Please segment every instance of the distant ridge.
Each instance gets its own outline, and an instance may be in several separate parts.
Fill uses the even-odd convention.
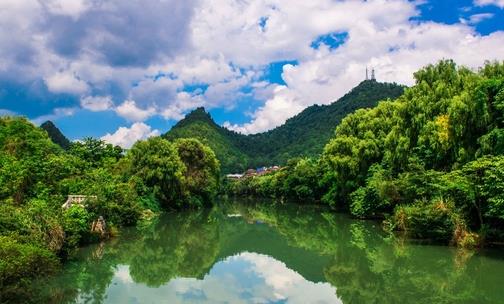
[[[69,149],[71,143],[55,125],[52,121],[47,121],[40,125],[40,128],[46,131],[53,142],[61,147],[66,150]]]
[[[361,108],[370,108],[376,106],[379,101],[387,99],[394,99],[402,95],[405,87],[394,83],[381,83],[374,80],[365,80],[337,101],[329,105],[314,105],[307,108],[297,115],[287,120],[285,124],[267,132],[250,135],[240,134],[217,125],[204,108],[197,108],[180,121],[168,132],[162,136],[170,140],[192,137],[200,139],[212,148],[221,162],[223,173],[241,172],[250,167],[284,164],[288,159],[296,157],[312,157],[321,153],[325,145],[334,134],[334,130],[345,116]]]

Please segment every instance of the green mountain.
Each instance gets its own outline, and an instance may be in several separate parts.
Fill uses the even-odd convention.
[[[221,162],[223,172],[241,172],[250,167],[284,164],[290,158],[305,156],[315,156],[321,153],[325,145],[334,134],[335,128],[346,115],[360,108],[367,108],[376,106],[378,102],[389,98],[394,99],[402,95],[405,87],[392,83],[382,83],[372,80],[367,80],[362,82],[339,100],[329,105],[318,105],[310,106],[300,113],[286,121],[283,125],[264,133],[245,135],[231,131],[216,124],[210,116],[203,108],[199,108],[190,113],[163,136],[170,140],[181,138],[195,137],[204,142],[212,148]]]
[[[40,125],[40,128],[46,131],[53,142],[61,147],[66,150],[69,148],[71,143],[63,134],[54,124],[52,121],[47,121]]]
[[[180,138],[196,138],[212,148],[221,163],[221,168],[224,173],[235,171],[240,172],[246,170],[251,160],[247,153],[242,152],[241,145],[237,145],[242,139],[248,141],[247,136],[231,131],[216,124],[204,108],[197,108],[180,121],[167,133],[162,136],[169,140],[174,140]]]

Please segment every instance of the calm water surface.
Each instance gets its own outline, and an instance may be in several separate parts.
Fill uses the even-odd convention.
[[[477,252],[464,251],[442,246],[417,245],[383,234],[377,222],[351,220],[345,215],[332,213],[324,208],[288,205],[256,205],[233,203],[210,210],[185,212],[164,215],[151,225],[123,230],[121,236],[103,244],[82,248],[75,260],[66,265],[61,275],[54,279],[39,284],[44,287],[40,297],[49,303],[306,303],[504,303],[504,250],[489,250]]]

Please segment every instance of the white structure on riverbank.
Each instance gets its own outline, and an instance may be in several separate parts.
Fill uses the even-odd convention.
[[[67,201],[62,205],[63,210],[64,209],[68,209],[74,205],[79,205],[77,206],[85,207],[85,206],[84,202],[88,199],[97,199],[97,196],[77,195],[68,195]]]

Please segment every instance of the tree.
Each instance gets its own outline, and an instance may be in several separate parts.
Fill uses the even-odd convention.
[[[101,140],[88,137],[81,140],[83,141],[72,143],[70,148],[69,153],[87,162],[89,167],[93,167],[94,168],[102,166],[108,163],[114,163],[123,157],[123,151],[121,147],[108,144]]]
[[[214,152],[209,148],[196,139],[178,139],[175,144],[178,154],[185,167],[184,172],[184,190],[188,191],[188,196],[189,205],[200,206],[209,204],[218,191],[220,171],[220,166]]]
[[[181,198],[183,196],[184,174],[185,168],[177,152],[176,146],[164,139],[159,137],[154,137],[146,140],[137,142],[128,152],[126,156],[129,163],[129,175],[139,177],[152,191],[159,202],[165,207],[181,207],[182,203]]]

